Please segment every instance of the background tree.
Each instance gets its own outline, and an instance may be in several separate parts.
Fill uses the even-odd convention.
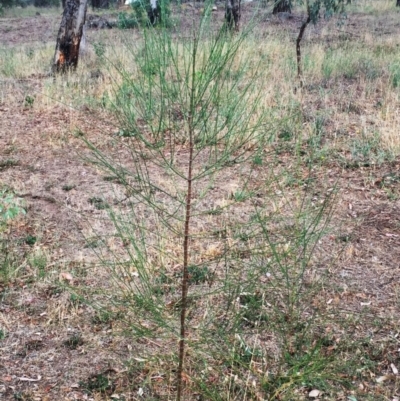
[[[274,2],[273,13],[274,14],[276,14],[280,12],[287,12],[291,13],[292,5],[291,0],[277,0]]]
[[[296,41],[297,76],[300,82],[300,86],[303,87],[303,81],[301,61],[301,41],[303,37],[305,31],[309,23],[311,22],[316,25],[321,15],[321,10],[324,11],[323,15],[325,19],[330,18],[333,14],[338,13],[344,13],[344,0],[306,0],[307,16],[305,20],[302,24]]]
[[[108,9],[109,7],[109,0],[92,0],[91,3],[93,9]]]
[[[235,31],[239,31],[241,14],[240,12],[241,0],[226,0],[226,5],[225,20],[228,28],[232,30],[233,29],[235,29]]]
[[[15,6],[15,1],[13,0],[2,0],[0,3],[0,9],[3,8],[10,8],[14,6]]]
[[[87,7],[87,0],[67,0],[65,6],[61,23],[57,38],[55,54],[52,69],[54,73],[65,72],[71,69],[75,70],[78,64],[79,52],[83,29],[83,26],[85,22]]]
[[[60,5],[60,1],[58,0],[34,0],[33,5],[36,7],[59,7]]]
[[[161,22],[161,16],[162,12],[161,8],[160,1],[154,0],[150,0],[150,3],[147,9],[148,18],[151,25],[155,25],[160,22]]]
[[[400,7],[400,0],[397,0],[396,5],[398,7]]]
[[[132,0],[128,0],[124,3],[131,5],[136,19],[135,23],[138,25],[150,25],[154,26],[163,23],[168,25],[169,18],[170,14],[170,9],[169,0],[148,0],[140,1]],[[128,28],[129,24],[128,22],[127,26]]]

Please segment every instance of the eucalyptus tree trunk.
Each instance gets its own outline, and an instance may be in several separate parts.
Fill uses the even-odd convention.
[[[161,11],[160,2],[156,0],[150,0],[150,6],[148,9],[148,17],[151,25],[155,25],[160,22],[161,22]]]
[[[69,70],[75,70],[78,64],[79,52],[83,29],[83,26],[85,22],[87,7],[87,0],[66,0],[66,2],[60,27],[57,38],[56,48],[52,67],[53,73],[63,73]]]
[[[240,10],[241,0],[226,0],[226,7],[225,20],[228,28],[231,29],[235,28],[235,31],[239,31],[240,25],[240,21],[241,15]]]
[[[282,12],[286,12],[291,13],[291,0],[275,0],[273,10],[273,14],[276,14]]]
[[[308,10],[308,15],[307,20],[304,21],[300,29],[299,34],[296,40],[296,49],[297,69],[297,74],[301,89],[303,86],[303,78],[301,62],[301,41],[303,37],[305,31],[307,27],[310,23],[311,21],[310,10]]]

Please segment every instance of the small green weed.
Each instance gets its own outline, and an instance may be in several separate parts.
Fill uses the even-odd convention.
[[[350,150],[352,158],[352,161],[355,167],[359,166],[363,166],[367,167],[375,164],[379,165],[391,159],[391,154],[383,149],[382,150],[380,136],[378,132],[372,133],[368,133],[362,132],[359,137],[355,138],[350,145]]]
[[[73,333],[68,339],[63,342],[64,346],[72,350],[76,349],[80,346],[84,344],[84,341],[80,333]]]
[[[66,184],[62,186],[62,190],[66,191],[67,192],[72,190],[77,187],[76,186],[75,184]]]
[[[23,203],[22,199],[17,197],[6,189],[2,189],[4,190],[0,190],[0,227],[6,223],[6,221],[11,220],[17,217],[18,215],[27,213],[23,207]]]
[[[207,266],[190,265],[188,268],[189,276],[189,283],[194,284],[198,284],[203,283],[208,281],[210,277],[210,272]]]
[[[33,96],[27,95],[25,98],[24,102],[24,106],[27,108],[32,108],[35,100],[35,97]]]
[[[302,345],[303,350],[299,349],[291,353],[287,352],[284,355],[283,365],[280,372],[275,373],[271,373],[262,385],[266,395],[272,400],[279,399],[287,399],[283,394],[293,394],[295,389],[300,390],[302,389],[308,391],[315,388],[322,392],[329,389],[333,381],[342,382],[339,372],[335,372],[335,368],[333,358],[324,353],[319,343],[309,348],[305,348],[305,344]]]
[[[121,184],[123,184],[123,183],[120,177],[116,176],[108,175],[104,176],[103,175],[103,180],[107,182],[113,182]]]
[[[207,214],[212,215],[218,215],[222,214],[223,210],[222,208],[216,207],[218,208],[213,208],[206,211]]]
[[[208,268],[207,266],[195,265],[189,265],[188,268],[189,280],[189,284],[200,284],[208,281],[211,277],[211,273]],[[182,277],[182,273],[180,272],[175,275],[175,276],[180,278]]]
[[[72,293],[70,295],[70,301],[71,305],[76,306],[82,304],[83,299],[79,295]]]
[[[217,229],[212,232],[212,236],[218,238],[222,239],[226,239],[227,237],[227,230],[224,228],[220,228],[222,229]]]
[[[244,367],[248,367],[253,360],[262,358],[262,351],[256,348],[250,346],[245,342],[241,336],[237,335],[236,337],[239,343],[234,349],[233,358],[233,363],[238,366]]]
[[[240,232],[235,233],[234,237],[244,242],[246,242],[250,240],[251,237],[252,236],[247,233],[243,231],[238,231]]]
[[[0,49],[0,60],[2,60],[2,63],[0,65],[0,74],[6,77],[14,77],[16,73],[17,67],[17,62],[15,56],[15,51],[11,49],[3,50]]]
[[[251,192],[244,190],[238,190],[233,193],[232,193],[231,197],[237,202],[243,202],[250,198],[253,194]]]
[[[37,270],[37,276],[41,279],[42,279],[46,276],[47,256],[41,251],[39,250],[36,252],[29,258],[30,264],[33,268]],[[35,238],[35,243],[37,238],[33,237],[31,238]]]
[[[26,54],[29,59],[32,59],[34,57],[35,51],[33,48],[27,48],[26,50]]]
[[[18,260],[14,254],[11,250],[12,249],[10,245],[7,240],[0,240],[0,284],[8,284],[18,274],[19,268]]]
[[[85,243],[84,247],[90,249],[94,249],[99,247],[103,245],[104,243],[103,239],[96,237],[92,237],[94,238],[90,238],[86,239],[86,245]]]
[[[311,177],[298,177],[297,174],[293,175],[291,174],[287,174],[285,178],[285,186],[288,187],[300,187],[307,186],[311,184],[315,181],[315,178]],[[310,164],[310,158],[306,159],[307,164]]]
[[[29,234],[24,238],[24,243],[30,246],[32,246],[36,243],[37,239],[37,237],[35,236],[33,236]]]
[[[358,60],[358,68],[359,72],[365,76],[367,80],[374,80],[381,76],[382,74],[381,70],[378,67],[373,59],[364,57],[365,58],[360,58],[360,60]]]
[[[99,373],[88,378],[87,381],[80,381],[79,384],[82,389],[88,394],[91,394],[97,392],[101,393],[105,393],[112,392],[115,387],[113,384],[111,379],[104,373]]]
[[[280,132],[277,137],[283,141],[289,141],[293,139],[294,135],[293,130],[288,127],[284,127]]]
[[[109,207],[108,203],[107,203],[102,199],[98,197],[93,197],[88,199],[88,202],[94,206],[97,210],[101,210],[108,209]]]
[[[93,45],[95,53],[98,58],[102,58],[105,54],[106,50],[106,47],[104,43],[100,43],[100,42],[98,43],[94,43]]]
[[[242,310],[242,318],[246,326],[254,327],[260,322],[269,320],[267,314],[263,310],[263,296],[259,293],[244,293],[239,296],[240,303]]]
[[[391,83],[394,88],[396,88],[400,87],[400,64],[398,63],[394,64],[393,64],[390,69],[391,77]]]
[[[20,163],[16,160],[12,159],[8,159],[4,160],[0,160],[0,171],[3,170],[17,166]],[[1,196],[1,191],[0,194]]]
[[[160,295],[166,294],[170,292],[172,287],[173,287],[174,281],[167,273],[165,270],[161,270],[157,276],[155,277],[154,284],[154,288],[153,290],[155,294]]]
[[[263,158],[261,154],[256,154],[253,158],[252,163],[256,166],[262,166],[263,164]]]
[[[33,401],[34,399],[32,395],[28,393],[24,392],[17,392],[13,394],[13,396],[14,400],[19,401]]]
[[[92,323],[98,325],[111,325],[114,320],[121,318],[121,314],[119,313],[115,313],[105,310],[98,310],[100,311],[96,311],[95,315],[92,318]]]

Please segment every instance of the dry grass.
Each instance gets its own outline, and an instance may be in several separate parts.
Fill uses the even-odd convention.
[[[0,35],[5,43],[0,49],[0,182],[26,201],[28,214],[10,223],[3,234],[9,251],[8,276],[0,276],[0,396],[7,400],[144,399],[173,400],[176,338],[167,330],[159,330],[155,338],[132,342],[129,337],[129,322],[138,318],[130,308],[120,302],[121,293],[112,282],[112,275],[98,257],[127,261],[126,244],[109,220],[103,201],[128,214],[131,210],[125,189],[103,172],[81,159],[89,153],[77,134],[82,132],[103,151],[126,164],[132,163],[126,147],[130,138],[118,138],[120,127],[110,110],[117,79],[98,57],[103,48],[106,59],[135,73],[127,43],[140,46],[140,34],[135,31],[89,31],[90,52],[80,64],[77,73],[57,80],[48,77],[59,17],[43,13],[40,17],[1,18]],[[238,260],[246,260],[248,249],[259,244],[243,241],[250,233],[237,230],[238,222],[247,220],[251,205],[244,192],[256,192],[265,213],[285,217],[301,203],[304,185],[312,179],[314,203],[335,185],[339,188],[329,235],[323,236],[304,278],[311,288],[325,269],[329,280],[304,300],[320,311],[313,331],[328,341],[322,349],[338,367],[339,375],[351,385],[326,390],[321,399],[393,400],[400,396],[397,376],[392,366],[400,368],[398,336],[399,327],[400,189],[400,101],[399,31],[394,1],[355,1],[343,26],[332,20],[309,28],[303,44],[305,85],[303,91],[294,93],[296,82],[294,40],[302,13],[297,9],[293,21],[283,22],[266,12],[247,41],[240,56],[251,61],[247,73],[252,76],[254,66],[261,65],[257,86],[262,90],[262,105],[268,109],[275,129],[275,139],[263,149],[265,156],[244,190],[237,179],[251,166],[232,166],[212,184],[215,189],[202,208],[216,211],[195,220],[194,262],[208,263],[213,274],[219,275],[213,264],[227,246],[237,249]],[[186,373],[187,400],[214,398],[197,398],[199,374],[209,388],[217,385],[220,399],[265,399],[276,392],[277,399],[298,400],[307,398],[309,383],[290,386],[282,379],[263,392],[260,382],[277,369],[282,344],[278,335],[267,327],[256,335],[249,330],[243,338],[252,351],[246,374],[236,377],[232,368],[220,366],[201,346],[196,329],[191,334]],[[166,232],[154,229],[161,239],[149,252],[147,262],[165,294],[163,316],[172,325],[176,325],[181,242],[171,241]],[[196,284],[189,312],[192,325],[198,327],[222,298],[219,292],[203,298],[213,279]],[[127,289],[131,289],[137,279],[136,266],[128,265],[121,273]],[[178,185],[156,168],[153,172],[161,187]],[[276,219],[272,228],[284,238],[290,235],[290,227]],[[232,337],[229,352],[241,354],[243,337]],[[144,208],[134,209],[150,227],[154,224]],[[279,156],[270,159],[271,149],[279,149]],[[245,298],[239,302],[250,304],[258,299]],[[260,298],[269,300],[270,294],[259,293]],[[256,356],[259,349],[263,350],[263,358]],[[228,205],[234,205],[230,213],[225,212]],[[222,18],[223,11],[218,11],[215,18]],[[26,36],[27,25],[34,27]],[[243,271],[232,271],[240,278]],[[294,372],[286,377],[296,380]],[[314,165],[306,165],[309,156]]]

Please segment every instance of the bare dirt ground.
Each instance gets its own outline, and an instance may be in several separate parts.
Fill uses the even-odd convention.
[[[26,106],[25,93],[40,92],[49,78],[33,77],[20,81],[8,79],[1,82],[0,117],[0,183],[13,189],[16,195],[25,199],[28,214],[8,227],[9,239],[19,244],[18,251],[21,255],[36,254],[36,260],[28,259],[23,267],[24,275],[1,287],[0,326],[8,335],[0,341],[0,398],[6,400],[79,400],[92,399],[83,390],[83,383],[89,383],[101,374],[111,378],[112,383],[104,394],[94,399],[107,399],[112,395],[125,394],[128,399],[138,399],[136,388],[127,391],[128,378],[122,361],[134,353],[128,339],[113,336],[112,324],[95,320],[96,314],[92,308],[73,299],[68,291],[61,290],[45,280],[30,284],[30,277],[37,275],[41,254],[45,259],[44,269],[49,277],[64,279],[62,273],[72,273],[76,284],[95,285],[98,259],[87,243],[93,225],[107,213],[95,207],[91,199],[106,197],[112,203],[115,197],[103,173],[81,158],[88,152],[81,139],[74,134],[79,129],[104,150],[108,149],[119,127],[104,113],[91,108],[73,109],[61,104],[46,108]],[[362,316],[349,330],[354,330],[354,337],[369,335],[375,345],[377,368],[370,372],[370,380],[358,383],[360,391],[357,400],[375,393],[375,399],[394,400],[400,395],[397,376],[390,364],[400,369],[399,317],[400,313],[400,156],[391,161],[349,168],[334,162],[325,164],[326,174],[340,189],[334,218],[343,229],[344,252],[331,274],[334,286],[327,290],[326,299],[344,313]],[[56,37],[58,18],[53,16],[37,16],[30,18],[0,19],[0,38],[7,46],[51,41]],[[379,25],[382,35],[397,35],[398,25]],[[356,35],[371,16],[359,16],[352,29]],[[377,375],[388,375],[382,387],[377,386],[374,380]],[[357,124],[361,112],[354,112],[348,125]],[[289,28],[281,22],[270,17],[275,27]],[[90,275],[82,273],[86,268]],[[28,240],[35,237],[34,244]]]
[[[58,29],[57,22],[58,19],[53,16],[42,16],[38,16],[23,18],[17,18],[3,19],[0,27],[0,31],[2,38],[2,42],[7,45],[32,43],[37,42],[41,42],[46,43],[52,40]]]

